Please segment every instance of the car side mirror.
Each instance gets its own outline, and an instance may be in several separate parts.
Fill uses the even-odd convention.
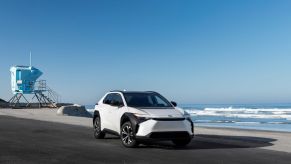
[[[175,107],[177,107],[177,103],[173,101],[171,101],[171,104]]]

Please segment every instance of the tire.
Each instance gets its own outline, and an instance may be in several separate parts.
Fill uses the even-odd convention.
[[[101,131],[101,124],[100,117],[96,117],[94,120],[93,124],[94,132],[94,137],[97,139],[103,139],[105,137],[105,133]]]
[[[176,146],[181,147],[185,147],[186,146],[191,142],[192,138],[188,138],[186,139],[182,139],[172,140],[172,141]]]
[[[121,141],[124,146],[129,148],[133,148],[137,146],[138,146],[138,142],[136,141],[135,136],[132,125],[130,122],[126,122],[121,126],[121,130],[120,135]]]

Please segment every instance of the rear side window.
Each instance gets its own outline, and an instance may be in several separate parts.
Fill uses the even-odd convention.
[[[104,98],[103,103],[106,104],[110,104],[112,100],[113,96],[113,94],[109,94]]]
[[[114,100],[114,102],[118,102],[118,104],[120,104],[124,105],[121,95],[117,93],[110,93],[112,94],[108,94],[104,99],[103,102],[104,104],[108,104],[111,105]]]

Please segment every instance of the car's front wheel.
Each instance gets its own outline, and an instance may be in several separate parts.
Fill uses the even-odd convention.
[[[175,145],[179,147],[183,147],[189,144],[190,143],[192,139],[191,138],[187,138],[185,139],[176,139],[171,141],[175,144]]]
[[[137,146],[138,144],[138,143],[135,138],[133,128],[130,122],[125,122],[121,127],[120,137],[123,145],[126,147],[132,148]]]
[[[101,131],[101,124],[100,117],[96,117],[94,120],[93,124],[94,132],[94,137],[97,139],[103,139],[105,137],[105,133]]]

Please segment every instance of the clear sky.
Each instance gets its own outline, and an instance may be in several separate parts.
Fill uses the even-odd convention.
[[[154,90],[161,93],[171,100],[175,100],[179,103],[276,103],[291,102],[291,0],[285,0],[131,0],[0,0],[0,97],[7,100],[11,97],[9,68],[13,65],[29,65],[29,50],[33,55],[33,65],[44,72],[42,79],[46,79],[51,87],[61,94],[64,101],[86,104],[93,104],[107,91],[115,89],[140,90]]]

